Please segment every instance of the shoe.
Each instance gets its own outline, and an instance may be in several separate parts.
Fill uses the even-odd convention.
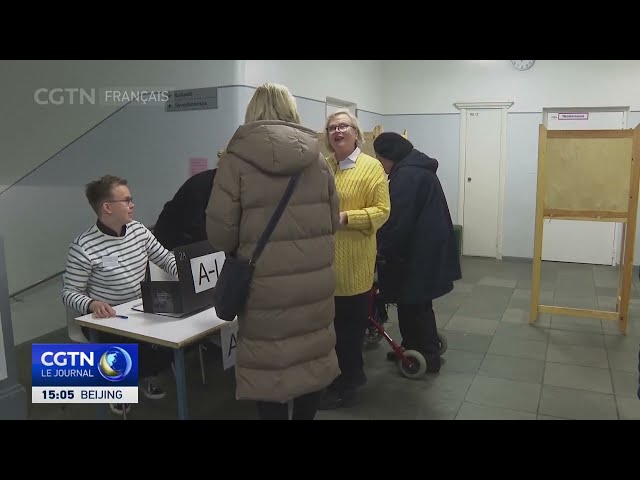
[[[357,380],[356,381],[346,385],[345,388],[347,390],[352,390],[350,389],[356,390],[360,388],[365,386],[368,382],[368,378],[366,376],[363,372],[361,377]]]
[[[350,389],[342,391],[339,391],[331,389],[326,389],[318,404],[318,410],[331,410],[343,407],[350,407],[360,403],[360,398],[358,389]]]
[[[336,390],[330,388],[325,390],[320,399],[318,403],[318,410],[331,410],[339,408],[342,406],[342,399],[340,393]]]
[[[446,362],[446,361],[444,357],[439,357],[437,361],[436,361],[429,362],[428,358],[427,360],[427,368],[425,373],[429,374],[432,373],[439,373],[439,372],[441,368]],[[437,362],[437,367],[435,364]]]
[[[425,372],[425,374],[434,374],[439,373],[441,366],[442,365],[438,365],[436,366],[432,364],[428,363]]]
[[[166,392],[154,382],[152,378],[143,379],[141,387],[144,395],[148,398],[154,400],[161,399],[166,396]]]
[[[122,415],[125,413],[129,413],[129,412],[131,408],[130,404],[125,404],[120,403],[116,404],[110,404],[110,410],[114,413],[118,415]]]
[[[392,350],[387,353],[386,358],[389,361],[394,361],[398,360],[398,358],[395,352],[395,351]],[[404,351],[404,347],[402,350]]]

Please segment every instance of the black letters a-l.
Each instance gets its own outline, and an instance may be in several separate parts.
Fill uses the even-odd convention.
[[[210,279],[207,272],[206,268],[205,268],[203,263],[200,264],[199,281],[199,285],[203,284],[202,283],[202,279],[206,277],[208,283],[209,281],[210,283]]]

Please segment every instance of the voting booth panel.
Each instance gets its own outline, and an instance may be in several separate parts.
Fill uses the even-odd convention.
[[[585,317],[617,321],[623,334],[627,332],[630,295],[637,219],[640,170],[640,127],[624,130],[547,130],[543,125],[539,125],[539,138],[536,207],[530,322],[534,323],[539,313]],[[622,247],[615,311],[592,310],[539,304],[542,244],[545,219],[619,222],[623,224]]]
[[[147,267],[147,274],[141,285],[144,312],[153,313],[182,315],[186,316],[213,306],[213,291],[225,259],[225,253],[215,250],[209,242],[205,240],[174,249],[178,274],[178,279],[173,278],[150,263]]]

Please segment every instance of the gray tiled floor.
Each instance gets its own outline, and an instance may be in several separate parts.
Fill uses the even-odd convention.
[[[531,279],[531,263],[463,257],[463,278],[450,294],[434,302],[439,330],[447,337],[449,348],[444,355],[446,362],[438,375],[427,375],[417,380],[404,379],[396,366],[385,358],[388,347],[385,341],[365,348],[366,369],[369,381],[363,392],[362,403],[351,408],[317,413],[318,419],[640,419],[640,401],[637,397],[638,383],[638,353],[640,341],[640,287],[635,273],[628,336],[622,336],[614,322],[585,318],[541,315],[534,325],[528,325]],[[618,270],[611,267],[568,264],[545,263],[542,270],[541,303],[586,308],[613,309]],[[212,346],[205,354],[207,385],[201,383],[197,354],[188,357],[188,382],[191,417],[197,419],[254,419],[255,413],[253,403],[235,401],[233,371],[222,371],[219,350]],[[36,341],[66,342],[63,308],[54,312],[62,318],[52,318],[51,309],[59,301],[55,284],[24,296],[23,302],[14,303],[14,324],[19,321],[17,339],[24,341],[28,333],[54,332]],[[133,407],[129,419],[176,419],[175,393],[171,374],[163,378],[170,394],[162,401],[148,401],[141,396],[141,404]],[[30,405],[30,419],[94,418],[95,409],[92,405]],[[17,348],[22,381],[30,394],[30,344],[30,340]],[[400,341],[395,310],[391,306],[388,330],[394,340]],[[49,325],[42,325],[43,315],[37,315],[46,308]]]

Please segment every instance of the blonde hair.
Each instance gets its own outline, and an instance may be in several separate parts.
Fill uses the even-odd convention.
[[[263,120],[277,120],[300,124],[301,122],[297,109],[296,101],[286,86],[273,83],[266,83],[257,88],[247,107],[245,117],[245,123]]]
[[[329,141],[329,136],[327,130],[332,119],[341,114],[345,114],[349,117],[351,126],[356,132],[356,146],[362,149],[362,147],[364,144],[364,137],[357,118],[350,111],[345,109],[341,109],[334,112],[329,115],[326,120],[323,134],[325,146],[327,147],[329,151],[334,152],[334,150]]]

